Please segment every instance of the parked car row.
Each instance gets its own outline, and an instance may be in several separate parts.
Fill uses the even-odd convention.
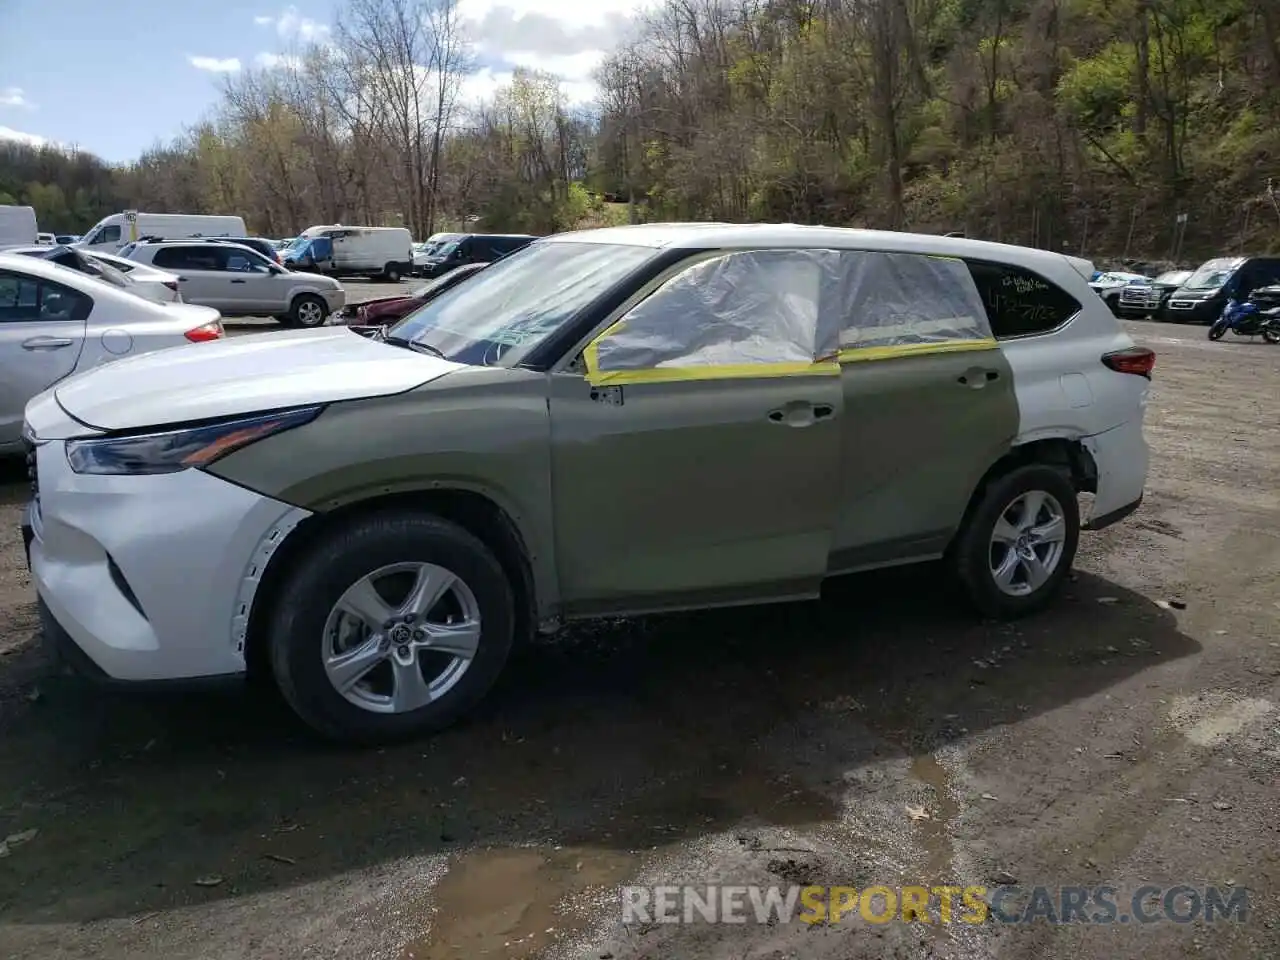
[[[1207,260],[1195,270],[1168,271],[1153,278],[1141,274],[1118,272],[1096,273],[1090,281],[1090,286],[1116,315],[1133,319],[1151,318],[1164,321],[1212,324],[1221,317],[1229,300],[1243,301],[1252,291],[1280,283],[1280,257],[1240,256]]]

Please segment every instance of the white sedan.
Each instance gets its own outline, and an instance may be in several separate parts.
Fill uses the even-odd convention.
[[[132,283],[130,290],[148,299],[162,303],[171,303],[182,302],[178,275],[115,255],[84,250],[82,253],[91,260],[113,268],[126,275]]]
[[[111,361],[174,346],[220,339],[225,335],[217,309],[181,303],[157,304],[93,277],[35,257],[0,252],[0,454],[20,451],[24,410],[28,400],[68,376]]]

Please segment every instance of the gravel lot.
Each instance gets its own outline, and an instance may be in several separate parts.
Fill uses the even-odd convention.
[[[975,958],[1280,957],[1280,589],[1279,348],[1248,342],[1208,343],[1203,328],[1132,324],[1133,333],[1160,352],[1147,429],[1154,455],[1146,505],[1128,523],[1082,539],[1077,575],[1055,610],[1015,626],[977,623],[938,595],[935,570],[907,570],[840,581],[821,602],[578,627],[524,653],[483,713],[467,726],[419,744],[362,753],[318,746],[271,696],[113,698],[51,673],[34,634],[34,608],[16,521],[25,490],[15,468],[0,483],[0,837],[38,830],[0,865],[0,956],[113,960],[306,957],[521,958]],[[1094,926],[866,924],[620,927],[615,885],[642,877],[668,882],[991,885],[1014,877],[1021,885],[1243,885],[1251,898],[1248,922]]]

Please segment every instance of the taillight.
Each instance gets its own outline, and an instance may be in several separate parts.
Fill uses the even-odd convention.
[[[1151,379],[1156,354],[1151,349],[1136,346],[1125,349],[1104,354],[1101,359],[1107,367],[1117,372],[1142,376]]]
[[[220,321],[213,321],[188,331],[184,335],[190,342],[204,342],[221,339],[224,333],[223,328]]]

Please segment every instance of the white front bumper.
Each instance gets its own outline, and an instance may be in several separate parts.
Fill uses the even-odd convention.
[[[96,476],[75,474],[67,464],[64,441],[48,441],[37,448],[40,504],[30,512],[34,536],[30,550],[31,574],[40,597],[75,644],[112,679],[134,681],[196,678],[238,673],[244,671],[243,632],[247,607],[263,569],[266,544],[273,548],[306,512],[193,469],[156,476]],[[118,584],[121,577],[137,599],[139,611]]]

